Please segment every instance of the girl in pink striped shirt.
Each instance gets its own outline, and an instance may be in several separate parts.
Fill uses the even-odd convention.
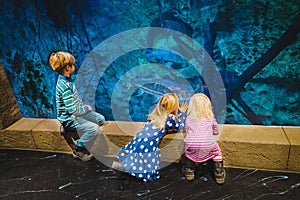
[[[197,93],[191,97],[189,104],[186,121],[185,120],[186,135],[184,139],[185,147],[185,164],[182,169],[182,171],[185,176],[186,180],[194,180],[195,174],[194,176],[195,166],[197,163],[201,164],[205,164],[208,160],[212,159],[215,165],[214,169],[214,173],[215,179],[218,184],[223,184],[225,180],[225,171],[223,167],[223,163],[221,151],[214,137],[219,131],[218,125],[215,118],[212,110],[212,106],[209,98],[205,95],[201,93]]]

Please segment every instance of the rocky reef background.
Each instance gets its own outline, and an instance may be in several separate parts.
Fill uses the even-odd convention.
[[[177,20],[189,24],[193,31],[191,37],[202,45],[206,28],[207,20],[214,20],[216,24],[216,31],[217,35],[214,48],[215,55],[214,59],[218,69],[224,69],[238,75],[242,73],[259,58],[275,43],[291,24],[295,16],[300,9],[300,2],[296,0],[283,1],[279,0],[268,1],[262,0],[204,0],[161,0],[159,5],[158,0],[117,0],[105,1],[97,0],[16,0],[10,1],[0,0],[1,19],[0,34],[1,41],[0,60],[8,77],[19,106],[24,117],[42,117],[55,118],[55,87],[57,74],[53,72],[48,63],[48,57],[52,51],[63,50],[71,52],[76,58],[77,70],[90,52],[98,45],[106,39],[121,32],[135,28],[147,27],[162,14],[171,10],[173,15]],[[247,83],[240,92],[240,96],[262,121],[266,125],[285,125],[300,126],[300,40],[299,35],[297,41],[284,49],[265,67]],[[114,61],[99,81],[94,83],[97,90],[94,108],[110,120],[114,120],[111,108],[111,97],[115,85],[122,76],[133,67],[149,63],[144,50],[131,52]],[[154,105],[158,98],[153,91],[158,88],[150,88],[150,92],[139,91],[132,97],[129,108],[132,119],[138,121],[144,121],[149,110],[149,105]],[[234,102],[227,105],[225,123],[246,124],[251,124]],[[178,66],[171,66],[177,71],[184,75],[196,88],[199,81],[194,70],[185,62]]]

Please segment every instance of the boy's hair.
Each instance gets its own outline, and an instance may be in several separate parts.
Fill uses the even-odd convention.
[[[179,100],[176,94],[171,93],[167,93],[161,97],[155,108],[151,114],[149,114],[148,119],[150,119],[153,124],[154,125],[160,129],[163,129],[165,125],[166,119],[169,114],[172,114],[177,115],[178,110],[179,106]]]
[[[195,94],[190,98],[188,110],[187,115],[192,118],[198,120],[204,119],[206,118],[210,118],[214,117],[213,110],[212,112],[212,107],[210,99],[204,94],[200,93],[196,93],[198,94]]]
[[[64,68],[69,65],[73,65],[75,63],[75,59],[74,56],[67,52],[59,51],[58,52],[52,53],[49,58],[49,63],[53,70],[54,70],[61,74],[62,73]]]

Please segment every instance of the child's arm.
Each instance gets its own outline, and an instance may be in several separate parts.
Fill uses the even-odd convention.
[[[180,131],[184,129],[184,124],[186,116],[186,113],[184,112],[180,112],[180,110],[177,116],[177,119],[175,115],[170,115],[167,117],[165,129],[167,133],[172,133]]]
[[[213,133],[214,135],[218,135],[219,133],[219,127],[217,123],[215,118],[213,118],[213,123],[212,127],[213,129]]]
[[[87,105],[83,105],[80,98],[78,97],[78,93],[76,89],[73,92],[71,88],[67,86],[61,93],[62,95],[62,99],[66,109],[66,111],[72,115],[79,116],[84,114],[89,111],[89,107]]]

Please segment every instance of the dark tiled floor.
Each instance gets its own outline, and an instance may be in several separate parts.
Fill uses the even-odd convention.
[[[221,186],[216,184],[210,176],[206,175],[191,182],[187,182],[180,174],[180,164],[172,164],[162,169],[161,173],[162,177],[158,180],[154,182],[144,183],[126,174],[120,173],[114,174],[110,168],[102,164],[96,159],[86,163],[73,159],[71,155],[52,153],[25,151],[0,150],[0,199],[13,199],[46,200],[93,199],[201,199],[277,199],[300,199],[300,174],[241,169],[226,169],[227,173],[226,183]]]

